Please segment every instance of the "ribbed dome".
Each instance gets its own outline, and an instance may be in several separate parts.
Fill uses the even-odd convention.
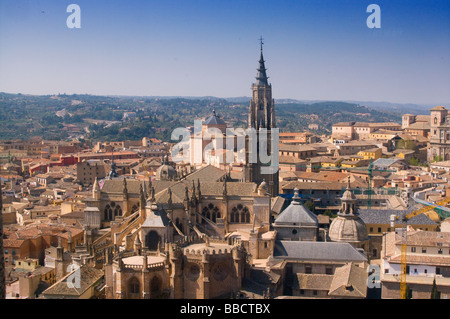
[[[172,166],[165,164],[164,164],[157,169],[156,174],[157,179],[162,180],[172,180],[176,178],[177,176],[177,172]]]
[[[329,231],[329,236],[330,240],[337,242],[360,242],[369,240],[366,225],[362,219],[357,215],[338,215],[333,221],[330,226]]]
[[[345,201],[346,200],[356,200],[356,198],[351,190],[347,189],[343,194],[343,195],[341,199]]]

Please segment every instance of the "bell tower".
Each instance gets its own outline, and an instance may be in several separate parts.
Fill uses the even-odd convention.
[[[274,174],[262,174],[261,169],[265,164],[261,163],[259,155],[261,144],[261,130],[267,129],[267,141],[262,141],[268,145],[266,147],[268,155],[271,154],[271,141],[272,135],[270,130],[276,127],[275,108],[274,101],[272,97],[272,86],[268,81],[267,70],[265,66],[265,61],[263,55],[263,40],[261,36],[260,41],[260,53],[259,66],[257,70],[256,82],[252,84],[252,97],[249,108],[248,128],[256,131],[256,147],[250,147],[249,142],[249,136],[246,136],[246,148],[245,155],[244,176],[245,182],[253,182],[259,185],[264,181],[266,182],[268,193],[273,197],[278,195],[279,189],[279,181],[278,166]],[[251,161],[250,158],[257,159],[256,161]],[[256,155],[251,153],[256,151]]]

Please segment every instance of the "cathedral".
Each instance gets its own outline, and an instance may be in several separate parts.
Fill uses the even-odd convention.
[[[177,169],[170,165],[169,158],[164,157],[154,179],[148,178],[144,181],[117,175],[112,164],[111,171],[103,181],[95,180],[91,196],[85,199],[85,240],[86,250],[92,253],[92,263],[105,271],[106,297],[119,299],[190,298],[194,299],[229,297],[239,291],[246,272],[254,259],[267,259],[273,250],[276,234],[271,228],[271,198],[278,195],[278,174],[261,174],[262,162],[244,163],[244,174],[241,181],[232,180],[229,172],[211,165],[191,166],[187,169]],[[250,104],[249,127],[258,131],[275,127],[274,103],[267,77],[261,48],[257,80],[253,87],[253,97]],[[227,125],[215,113],[203,122],[203,129],[213,127],[223,131]]]

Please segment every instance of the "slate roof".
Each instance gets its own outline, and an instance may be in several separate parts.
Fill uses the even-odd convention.
[[[326,242],[291,241],[285,241],[279,240],[275,242],[275,246],[273,256],[278,259],[290,259],[324,261],[366,262],[367,258],[360,252],[358,250],[348,243]]]
[[[105,180],[101,190],[101,192],[106,193],[123,193],[123,179],[116,179],[114,180]],[[127,186],[128,194],[134,194],[139,196],[140,192],[140,186],[142,183],[142,181],[130,179],[127,179]],[[152,185],[155,189],[155,193],[157,193],[177,183],[178,182],[172,181],[152,181]],[[147,185],[148,188],[148,181],[146,181]]]
[[[286,224],[293,224],[298,225],[311,224],[318,225],[318,221],[317,216],[308,209],[295,200],[293,200],[289,206],[279,214],[275,221],[275,225]]]
[[[390,158],[381,158],[376,160],[373,163],[373,167],[386,168],[390,167],[393,164],[402,160],[398,159]]]
[[[214,113],[214,114],[205,120],[202,124],[203,125],[226,125],[225,121],[220,118]]]
[[[164,211],[156,211],[158,212],[153,212],[149,214],[149,215],[144,222],[141,227],[147,227],[151,228],[156,227],[156,228],[161,227],[166,227],[169,223],[169,219]]]
[[[255,196],[256,189],[257,185],[255,183],[237,182],[227,182],[227,196]],[[185,187],[188,186],[189,198],[192,198],[193,188],[193,182],[184,180],[171,185],[170,189],[172,192],[172,204],[179,204],[184,202],[185,196]],[[202,196],[223,196],[223,182],[200,182],[200,189]],[[169,190],[166,188],[155,195],[156,202],[162,204],[168,202],[169,198]],[[197,197],[198,195],[197,182],[194,180]]]
[[[359,217],[363,220],[365,224],[390,224],[390,215],[394,214],[400,217],[400,218],[406,214],[414,211],[414,209],[406,210],[381,210],[369,209],[371,210],[363,209],[358,209]],[[421,214],[412,218],[408,222],[409,225],[437,225],[437,223],[432,220],[425,214]],[[401,219],[396,223],[401,225]]]

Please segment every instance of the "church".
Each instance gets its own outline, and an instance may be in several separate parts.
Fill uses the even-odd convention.
[[[103,267],[105,271],[106,297],[122,299],[131,298],[210,298],[229,297],[240,289],[250,261],[254,259],[267,259],[274,248],[275,233],[271,228],[271,198],[278,195],[278,174],[261,174],[262,162],[244,163],[243,178],[238,181],[231,178],[229,171],[206,164],[200,166],[186,165],[182,168],[172,166],[168,157],[164,157],[154,179],[140,180],[125,176],[118,176],[112,160],[111,171],[103,181],[95,180],[91,196],[85,199],[85,244],[94,256],[92,260],[96,267]],[[275,127],[274,103],[265,68],[261,43],[261,52],[256,83],[252,85],[253,97],[250,103],[249,128],[268,129]],[[227,124],[214,113],[204,121],[202,130],[211,127],[224,131]]]

